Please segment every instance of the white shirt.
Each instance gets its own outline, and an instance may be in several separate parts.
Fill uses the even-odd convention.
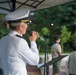
[[[31,41],[30,45],[31,43],[31,50],[29,47],[27,41],[22,38],[16,36],[16,34],[20,35],[16,32],[15,31],[11,31],[7,36],[3,37],[0,41],[0,56],[2,64],[2,68],[4,73],[4,75],[27,75],[26,65],[27,63],[31,65],[37,65],[39,61],[39,54],[36,43],[33,41]]]

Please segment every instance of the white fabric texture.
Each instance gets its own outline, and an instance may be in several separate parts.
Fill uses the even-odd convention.
[[[30,12],[29,9],[21,9],[17,10],[8,14],[7,16],[6,14],[6,21],[18,20],[23,18],[27,18],[28,17]]]
[[[27,63],[31,65],[37,65],[39,61],[39,54],[36,43],[33,41],[29,44],[31,44],[31,48],[29,48],[29,46],[27,42],[27,41],[22,38],[15,36],[16,34],[20,35],[16,32],[14,31],[11,31],[7,36],[3,37],[0,41],[0,56],[2,64],[2,68],[4,73],[4,75],[27,75],[26,65]]]

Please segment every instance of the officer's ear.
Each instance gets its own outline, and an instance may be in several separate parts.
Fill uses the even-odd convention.
[[[23,26],[20,24],[19,23],[18,29],[21,30],[22,30]]]
[[[6,27],[9,28],[10,27],[9,22],[5,21]]]

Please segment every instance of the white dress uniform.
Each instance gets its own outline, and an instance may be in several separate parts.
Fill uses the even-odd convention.
[[[37,65],[39,61],[39,52],[38,51],[36,42],[32,41],[30,43],[31,47],[29,49],[29,46],[26,40],[20,37],[17,37],[19,36],[23,36],[21,35],[15,31],[11,31],[8,35],[4,36],[0,41],[0,57],[2,65],[1,64],[4,75],[27,75],[26,65],[27,63],[31,65]],[[11,14],[7,15],[6,18],[7,20],[11,20],[11,21],[20,19],[21,18],[28,17],[28,10],[23,10],[19,11],[16,11]],[[17,34],[18,36],[16,36]]]
[[[39,61],[39,55],[36,43],[33,41],[31,43],[31,50],[29,47],[26,41],[27,40],[25,40],[22,38],[15,36],[20,34],[16,33],[18,32],[12,31],[8,34],[8,35],[2,38],[0,42],[0,55],[2,62],[2,68],[4,72],[4,75],[27,75],[26,66],[27,63],[33,65],[37,65]]]

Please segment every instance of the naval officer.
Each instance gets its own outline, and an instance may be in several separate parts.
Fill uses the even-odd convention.
[[[12,12],[8,14],[7,14],[5,18],[8,26],[9,26],[10,30],[9,34],[3,37],[0,41],[0,56],[2,64],[2,68],[4,75],[27,75],[26,65],[27,63],[31,65],[37,65],[39,61],[39,54],[36,42],[36,40],[38,37],[38,33],[34,31],[33,31],[31,36],[29,38],[31,47],[30,48],[26,40],[22,38],[23,34],[25,34],[28,26],[29,20],[29,13],[30,13],[29,9],[20,9],[22,10],[17,10]]]

